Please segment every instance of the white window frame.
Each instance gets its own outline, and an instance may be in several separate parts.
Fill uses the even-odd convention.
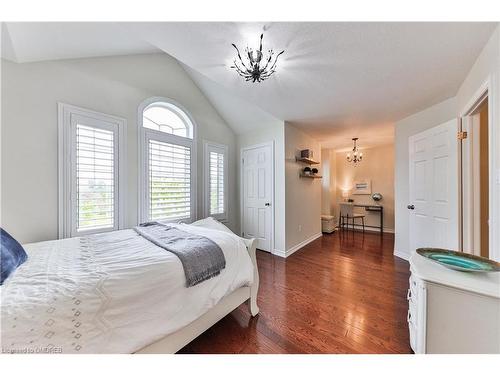
[[[124,228],[124,222],[126,206],[125,200],[126,192],[126,152],[125,148],[126,142],[126,120],[123,118],[98,112],[64,103],[58,103],[58,238],[60,239],[83,235],[106,232]],[[76,224],[76,211],[73,204],[76,200],[76,192],[74,188],[76,173],[74,166],[76,162],[76,147],[75,140],[76,124],[75,120],[80,116],[88,118],[97,122],[104,122],[116,124],[115,155],[114,171],[115,175],[115,189],[114,224],[113,228],[77,231]],[[97,128],[105,128],[96,124]]]
[[[210,216],[222,222],[227,222],[228,218],[228,180],[229,182],[228,173],[228,145],[220,144],[204,140],[203,144],[204,146],[204,213],[205,217]],[[224,160],[224,208],[224,212],[220,214],[210,214],[210,152],[216,152],[224,155]]]
[[[170,222],[192,222],[196,220],[197,216],[197,146],[196,136],[197,134],[197,127],[195,121],[189,113],[183,106],[171,99],[163,97],[152,97],[143,101],[138,108],[138,205],[138,216],[137,220],[138,224],[149,221],[149,181],[148,144],[150,140],[169,143],[190,148],[191,187],[190,188],[190,218],[185,220],[173,219]],[[167,108],[173,111],[183,119],[190,128],[188,133],[192,138],[179,136],[143,127],[143,113],[146,108],[155,103],[161,103]],[[169,220],[161,220],[167,222]]]

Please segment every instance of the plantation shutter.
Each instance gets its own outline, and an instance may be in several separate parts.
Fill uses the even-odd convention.
[[[76,124],[76,232],[98,230],[115,227],[116,220],[115,213],[116,179],[115,172],[115,135],[113,131],[103,129],[80,124]]]
[[[212,215],[223,214],[225,211],[225,188],[224,175],[225,171],[224,164],[225,164],[224,157],[224,153],[213,151],[209,151],[209,196],[210,200],[209,204],[210,209],[209,213]]]
[[[186,146],[150,139],[148,143],[149,193],[149,220],[165,219],[174,220],[187,219],[191,217],[191,148]]]

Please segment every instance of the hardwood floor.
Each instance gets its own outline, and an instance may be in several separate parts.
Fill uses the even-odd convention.
[[[246,306],[242,305],[180,351],[180,353],[411,353],[406,319],[407,309],[406,294],[408,286],[409,263],[393,256],[394,235],[354,232],[337,232],[331,235],[326,234],[285,259],[258,250],[257,259],[260,275],[260,287],[258,299],[260,314],[252,319]]]

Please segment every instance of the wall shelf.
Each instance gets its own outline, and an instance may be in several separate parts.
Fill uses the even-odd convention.
[[[317,178],[321,179],[323,177],[319,175],[308,175],[301,173],[300,176],[302,178],[306,178],[319,179]]]
[[[306,158],[300,158],[296,157],[296,161],[299,162],[305,163],[311,165],[320,164],[319,162],[312,159]]]

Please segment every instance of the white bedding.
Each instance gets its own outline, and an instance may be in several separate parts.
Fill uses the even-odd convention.
[[[240,287],[253,283],[253,266],[243,241],[238,236],[221,231],[183,224],[176,224],[180,229],[210,238],[220,246],[226,259],[226,267],[220,275],[190,288],[185,287],[185,278],[181,262],[176,256],[141,237],[133,230],[124,230],[85,237],[36,243],[24,245],[29,257],[1,287],[1,346],[3,352],[119,353],[129,353],[134,352],[187,325],[205,313],[224,297]]]

